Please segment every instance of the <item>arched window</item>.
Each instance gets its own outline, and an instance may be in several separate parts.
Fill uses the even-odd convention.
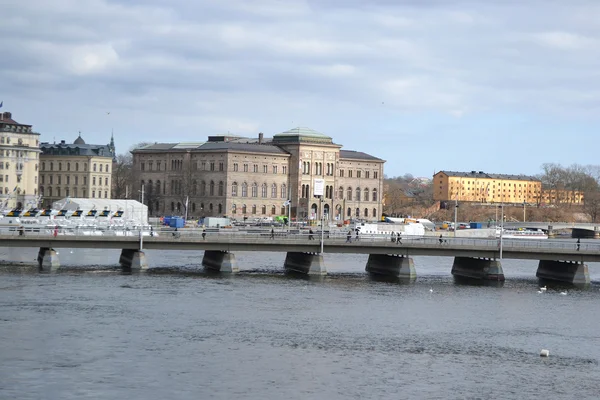
[[[175,210],[174,202],[171,202],[171,212],[174,212]]]
[[[213,203],[209,203],[209,212],[212,213],[213,211]]]
[[[246,182],[245,181],[242,185],[242,197],[247,197],[248,195],[248,186]]]
[[[276,198],[277,196],[277,186],[274,182],[271,187],[271,196],[272,198]]]
[[[369,201],[369,189],[367,188],[364,189],[364,193],[363,200],[365,201]]]
[[[67,171],[70,171],[71,170],[71,166],[70,162],[67,162]]]
[[[192,193],[193,195],[197,195],[197,181],[195,180],[193,180],[192,187]]]
[[[255,215],[256,213],[256,205],[253,205],[252,208],[252,214]]]
[[[261,196],[262,198],[266,198],[267,196],[267,184],[265,183],[263,183],[261,187]]]
[[[281,198],[287,199],[288,197],[287,188],[286,184],[282,184],[281,189]]]
[[[200,188],[200,195],[202,196],[206,196],[206,183],[205,181],[201,181]]]
[[[285,215],[286,213],[286,211],[285,206],[282,206],[280,211],[281,215]]]
[[[203,211],[204,209],[204,203],[200,203],[200,211]]]
[[[305,192],[306,194],[306,186],[304,183],[301,187],[301,198],[305,198],[306,197]]]
[[[246,204],[243,204],[242,207],[242,214],[246,214],[247,212],[247,208]]]
[[[253,183],[252,186],[252,197],[257,197],[258,195],[258,187],[257,183]]]
[[[373,189],[372,196],[372,201],[378,201],[377,190],[378,189]]]
[[[364,217],[367,218],[368,216],[368,210],[366,207],[364,210]]]
[[[75,164],[75,171],[79,171],[79,164],[77,161]]]
[[[372,211],[372,215],[375,219],[377,216],[377,209],[375,208],[374,207]]]
[[[95,162],[93,165],[93,171],[96,172],[97,170],[97,165]]]
[[[50,162],[50,170],[53,171],[53,166],[54,166],[53,162]]]
[[[355,216],[358,217],[360,217],[360,209],[358,208],[356,208],[355,212]]]
[[[224,185],[223,181],[221,181],[219,182],[218,191],[218,196],[223,196],[224,194]],[[220,214],[220,211],[219,212]]]
[[[181,204],[179,201],[177,204],[177,212],[181,212]]]
[[[218,205],[218,214],[222,214],[222,205],[220,202]]]
[[[350,186],[347,190],[347,200],[351,201],[352,199],[352,189]]]
[[[338,190],[338,198],[339,200],[343,200],[344,191],[343,187],[339,187]]]
[[[356,201],[360,201],[361,199],[361,190],[360,188],[356,188]]]
[[[276,213],[276,208],[274,204],[271,208],[271,215],[275,215]]]
[[[237,182],[233,182],[232,185],[232,197],[237,197],[238,190],[238,186]]]
[[[236,204],[232,204],[232,214],[236,214],[237,213],[237,209]]]
[[[156,192],[159,196],[161,193],[161,184],[160,180],[157,180],[156,185]],[[157,208],[158,210],[158,207]]]
[[[347,217],[351,217],[351,209],[349,206],[347,209]]]
[[[60,161],[58,164],[58,170],[61,171],[62,171],[62,164]]]
[[[103,166],[101,163],[99,166],[99,172],[103,172]]]
[[[262,215],[266,215],[266,209],[267,211],[266,205],[264,205],[261,207]]]
[[[210,186],[209,191],[210,196],[214,196],[214,193],[215,185],[214,181],[211,180],[210,182]]]

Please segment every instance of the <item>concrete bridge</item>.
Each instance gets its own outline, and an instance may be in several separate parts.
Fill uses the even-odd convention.
[[[554,232],[562,230],[570,230],[572,233],[572,237],[577,238],[600,238],[600,223],[578,223],[556,222],[507,222],[503,225],[507,228],[527,228],[542,229],[549,232],[550,236]]]
[[[600,243],[585,242],[578,245],[572,240],[503,240],[479,238],[458,238],[446,237],[441,240],[437,237],[403,238],[400,243],[392,242],[390,237],[362,235],[358,241],[353,237],[349,243],[345,235],[324,236],[323,249],[324,253],[352,253],[369,255],[365,270],[371,274],[412,279],[416,278],[413,256],[442,256],[453,257],[452,274],[458,277],[486,280],[505,280],[501,260],[505,258],[540,260],[536,276],[543,279],[586,285],[590,280],[586,262],[600,262]],[[177,251],[204,250],[202,264],[206,269],[235,274],[238,270],[234,251],[287,252],[284,268],[289,271],[319,275],[326,274],[319,234],[309,235],[288,235],[279,231],[272,239],[270,233],[208,233],[204,239],[199,231],[183,232],[174,235],[162,232],[157,236],[131,236],[39,235],[29,234],[22,236],[11,234],[0,235],[0,247],[39,247],[38,260],[40,269],[57,269],[60,265],[56,248],[84,248],[121,249],[120,264],[126,269],[146,269],[147,265],[144,249]]]

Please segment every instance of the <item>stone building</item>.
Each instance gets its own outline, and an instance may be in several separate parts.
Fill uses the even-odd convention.
[[[381,212],[381,200],[384,160],[359,151],[341,150],[341,145],[333,143],[332,138],[307,128],[295,128],[266,139],[261,132],[258,138],[246,138],[230,136],[210,136],[206,142],[184,143],[157,143],[134,150],[133,156],[136,190],[144,189],[144,203],[149,205],[150,215],[187,215],[192,217],[213,216],[229,216],[237,219],[267,217],[291,214],[292,219],[317,219],[321,217],[338,220],[356,218],[371,220],[379,219]],[[314,197],[315,184],[323,186],[323,198]]]
[[[11,112],[1,112],[0,117],[0,210],[4,208],[23,208],[38,204],[38,193],[39,137],[39,133],[32,132],[32,125],[21,124],[13,120]]]
[[[111,183],[112,162],[115,154],[114,140],[111,136],[111,142],[107,145],[86,144],[80,134],[77,139],[71,144],[62,139],[59,143],[41,143],[39,190],[44,206],[51,206],[53,202],[66,197],[89,198],[102,198],[107,199],[111,198]]]

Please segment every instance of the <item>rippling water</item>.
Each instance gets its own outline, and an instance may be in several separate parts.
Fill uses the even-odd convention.
[[[55,273],[41,273],[26,265],[0,265],[0,399],[375,399],[532,398],[571,399],[598,398],[600,383],[600,323],[598,317],[600,297],[600,265],[590,263],[591,287],[584,289],[569,288],[566,297],[558,293],[564,288],[549,288],[547,293],[537,294],[536,262],[503,260],[507,282],[501,287],[459,285],[450,278],[451,258],[415,257],[418,281],[408,284],[371,281],[364,273],[366,255],[325,255],[329,276],[313,281],[283,275],[284,253],[235,253],[242,273],[231,277],[205,275],[199,265],[203,252],[147,252],[151,271],[126,276],[117,269],[118,251],[61,250],[62,269]],[[12,258],[31,264],[37,253],[32,250],[0,249],[0,259]],[[539,358],[541,348],[550,349],[550,358]]]

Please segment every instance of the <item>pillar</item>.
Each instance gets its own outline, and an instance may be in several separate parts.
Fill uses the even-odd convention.
[[[236,273],[240,271],[237,265],[235,254],[228,252],[224,251],[212,250],[206,250],[203,257],[202,264],[206,269],[226,273]]]
[[[551,260],[540,260],[536,274],[536,277],[547,280],[562,282],[579,285],[586,285],[590,283],[590,279],[587,265],[580,262],[557,261]]]
[[[326,275],[327,273],[322,254],[297,252],[288,252],[284,264],[284,269],[289,272],[296,272],[311,275]]]
[[[52,270],[60,268],[60,262],[58,257],[58,253],[52,248],[45,248],[43,247],[39,250],[37,259],[38,263],[40,269],[45,270]]]
[[[139,250],[129,249],[123,249],[120,256],[119,262],[124,269],[146,270],[148,266],[144,252]]]
[[[505,279],[501,263],[499,260],[483,258],[459,257],[455,257],[451,271],[452,275],[461,278],[476,279],[480,280],[503,281]]]
[[[396,255],[376,254],[370,254],[365,268],[366,272],[376,275],[380,275],[405,279],[416,279],[416,274],[413,258]]]

